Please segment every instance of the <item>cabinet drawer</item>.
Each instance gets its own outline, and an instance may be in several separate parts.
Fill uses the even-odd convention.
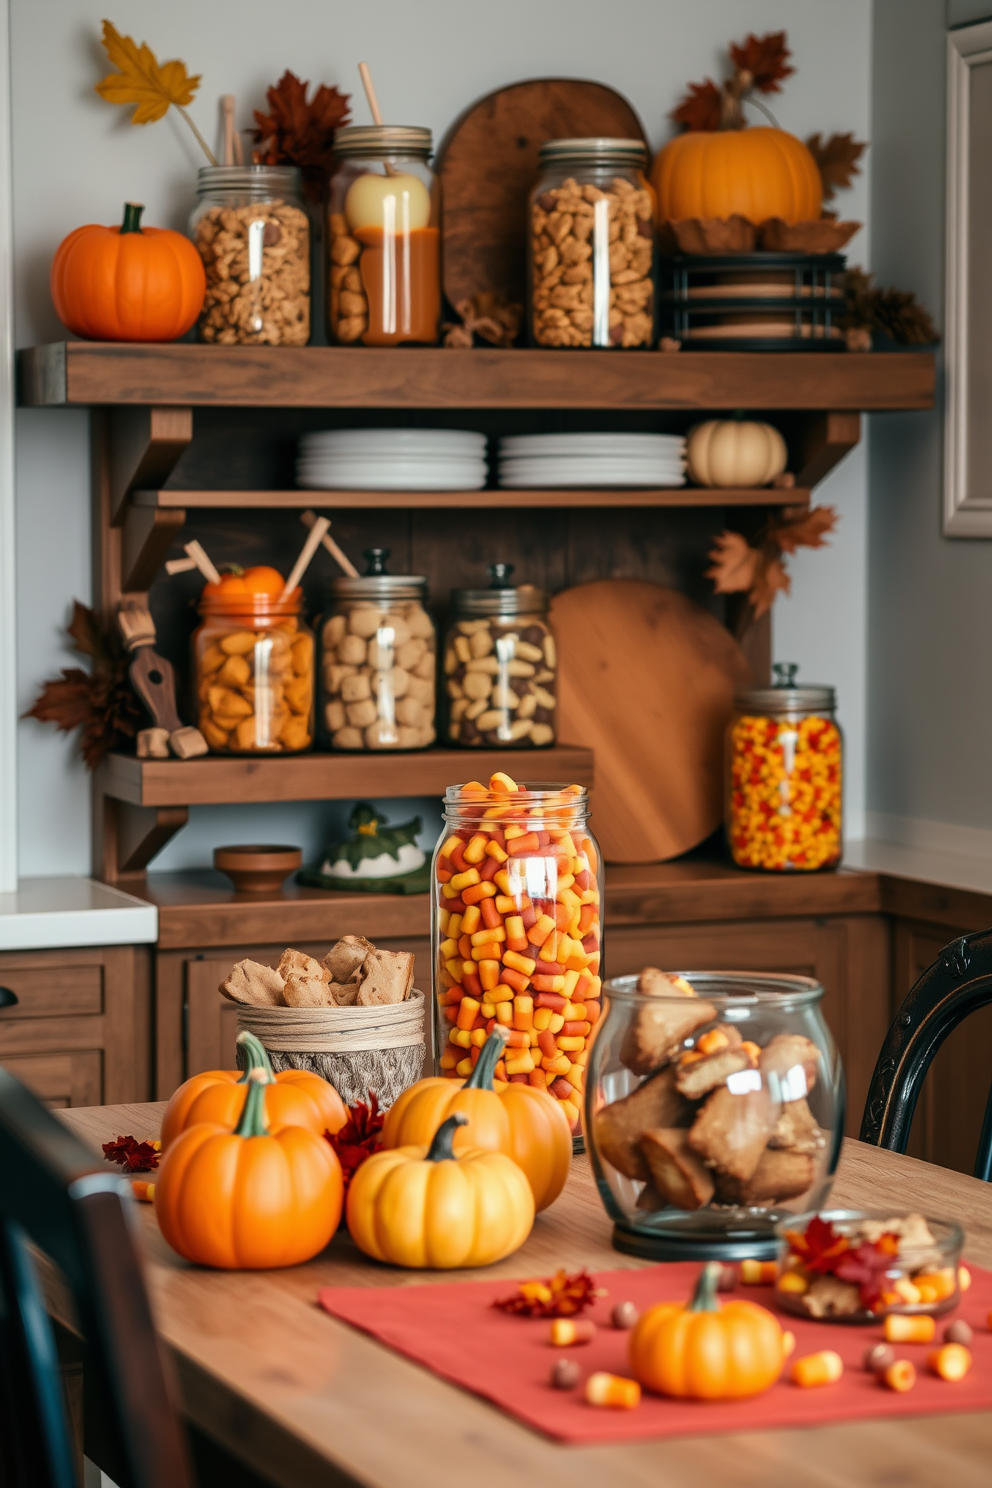
[[[82,1052],[45,1055],[29,1055],[5,1058],[3,1063],[9,1072],[19,1079],[50,1107],[62,1107],[100,1105],[103,1099],[102,1056],[97,1049]]]
[[[0,1060],[7,1064],[9,1058],[22,1055],[70,1053],[103,1049],[106,1045],[106,1020],[102,1017],[76,1017],[78,1018],[0,1020]]]
[[[4,966],[0,962],[0,987],[9,988],[19,1000],[16,1005],[0,1009],[0,1021],[29,1017],[50,1017],[86,1014],[100,1014],[103,1010],[103,968],[97,965],[33,967]]]

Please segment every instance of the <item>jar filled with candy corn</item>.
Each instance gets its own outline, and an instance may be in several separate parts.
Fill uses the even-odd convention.
[[[835,720],[835,691],[832,687],[796,685],[796,665],[780,663],[774,667],[775,683],[771,688],[750,690],[737,696],[727,744],[726,830],[733,859],[738,866],[773,871],[810,871],[836,867],[842,855],[842,734]]]
[[[499,772],[486,785],[476,782],[448,787],[445,798],[445,828],[434,857],[432,919],[438,1068],[440,1075],[460,1080],[471,1075],[486,1039],[498,1023],[510,1030],[505,1053],[495,1069],[495,1081],[523,1082],[546,1090],[561,1103],[575,1137],[580,1136],[585,1068],[594,1028],[600,1017],[603,877],[600,854],[587,826],[589,803],[584,786],[519,785]]]

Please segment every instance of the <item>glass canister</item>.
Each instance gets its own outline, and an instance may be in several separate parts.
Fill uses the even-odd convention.
[[[269,595],[217,593],[215,585],[206,585],[199,604],[202,621],[192,638],[193,672],[198,704],[198,724],[213,754],[294,753],[309,749],[313,744],[314,637],[302,619],[303,593],[299,587],[285,600]]]
[[[549,602],[547,591],[532,585],[511,586],[512,564],[490,565],[491,584],[488,589],[456,589],[451,592],[450,620],[444,647],[447,742],[467,747],[537,748],[555,743],[555,714],[557,702],[557,655],[554,637],[547,616]]]
[[[842,735],[835,719],[835,690],[829,686],[797,686],[795,664],[775,664],[772,688],[753,689],[738,695],[727,738],[726,789],[726,829],[731,855],[738,866],[773,871],[812,871],[836,867],[842,855]]]
[[[329,328],[332,339],[342,345],[390,346],[405,343],[435,344],[438,339],[441,308],[440,227],[440,184],[428,165],[432,150],[432,132],[424,127],[349,126],[335,131],[336,169],[330,184],[329,221],[330,284],[329,289]]]
[[[529,200],[529,323],[531,343],[536,346],[622,348],[651,347],[655,338],[654,234],[655,196],[645,174],[647,147],[639,140],[592,138],[546,141],[540,148],[540,175]]]
[[[371,549],[363,553],[368,565],[365,577],[338,577],[330,586],[329,607],[317,623],[321,653],[318,703],[321,744],[333,750],[363,751],[424,749],[435,742],[436,640],[434,624],[426,608],[427,580],[419,576],[396,576],[385,573],[388,549]]]
[[[465,1079],[474,1068],[486,1039],[498,1023],[510,1031],[504,1055],[496,1066],[496,1078],[530,1084],[548,1090],[562,1105],[574,1135],[580,1134],[586,1061],[600,1013],[603,872],[598,847],[588,828],[589,802],[584,787],[516,783],[503,774],[491,777],[488,788],[477,782],[449,787],[445,796],[444,829],[432,863],[432,940],[436,1018],[436,1062],[442,1077]]]
[[[737,972],[666,973],[648,967],[638,975],[615,978],[603,983],[603,1011],[587,1067],[586,1134],[599,1193],[614,1224],[614,1247],[629,1253],[655,1259],[773,1259],[777,1252],[775,1227],[785,1216],[823,1207],[839,1155],[844,1119],[844,1083],[838,1054],[820,1007],[824,988],[808,977]]]
[[[310,226],[303,195],[301,170],[294,167],[259,165],[201,167],[197,176],[197,203],[189,221],[189,234],[203,260],[208,286],[198,329],[201,341],[220,344],[306,345],[310,334]]]

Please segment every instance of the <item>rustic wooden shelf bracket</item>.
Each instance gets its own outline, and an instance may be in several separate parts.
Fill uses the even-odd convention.
[[[139,806],[103,795],[98,787],[94,801],[98,808],[94,815],[95,869],[105,881],[141,877],[149,863],[188,822],[189,812],[185,806],[153,807]]]
[[[186,511],[180,508],[159,509],[127,505],[123,524],[122,555],[122,592],[146,592],[151,586],[177,533],[185,523]]]
[[[826,412],[811,415],[806,424],[800,448],[801,467],[796,476],[797,487],[813,487],[823,480],[827,475],[860,440],[861,420],[859,413],[845,412]]]
[[[136,487],[163,484],[171,473],[193,438],[193,412],[191,408],[173,407],[116,407],[110,414],[110,494],[111,522],[117,526],[123,521],[129,495]]]

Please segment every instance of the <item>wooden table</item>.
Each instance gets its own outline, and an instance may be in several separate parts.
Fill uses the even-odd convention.
[[[559,1446],[321,1312],[314,1302],[319,1285],[402,1286],[438,1280],[437,1273],[399,1273],[366,1261],[342,1233],[320,1259],[289,1271],[214,1273],[186,1265],[162,1240],[150,1205],[141,1209],[151,1295],[159,1329],[176,1359],[185,1416],[234,1455],[285,1488],[354,1484],[389,1488],[504,1488],[509,1483],[567,1488],[758,1488],[987,1488],[992,1470],[992,1413],[946,1415],[825,1427],[579,1448]],[[966,1256],[992,1266],[992,1189],[954,1172],[847,1140],[833,1192],[836,1203],[854,1207],[915,1207],[960,1221],[967,1232]],[[605,1269],[642,1264],[611,1249],[610,1229],[584,1159],[578,1159],[564,1195],[538,1221],[524,1248],[484,1274],[516,1279],[564,1267]],[[75,1109],[57,1113],[93,1148],[121,1133],[147,1138],[157,1133],[164,1103]],[[455,1272],[450,1279],[478,1279],[478,1273]]]

